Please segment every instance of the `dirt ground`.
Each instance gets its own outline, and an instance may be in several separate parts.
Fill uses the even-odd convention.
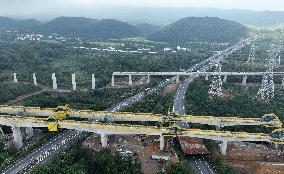
[[[133,156],[138,157],[141,164],[142,169],[143,173],[148,174],[156,174],[161,170],[163,165],[159,161],[151,159],[151,156],[154,155],[169,156],[172,162],[176,162],[177,160],[176,154],[174,152],[170,143],[171,139],[165,139],[165,150],[160,152],[159,147],[159,136],[140,136],[116,135],[112,135],[108,137],[108,147],[112,152],[117,153],[123,153],[129,151],[133,152]],[[94,134],[94,135],[90,137],[82,144],[97,151],[102,149],[99,135]],[[144,141],[142,142],[142,138]]]
[[[238,174],[284,174],[284,152],[280,150],[275,150],[271,147],[269,147],[269,145],[250,143],[243,142],[240,142],[236,143],[229,143],[228,147],[227,154],[224,158],[228,163],[228,164],[236,170]]]

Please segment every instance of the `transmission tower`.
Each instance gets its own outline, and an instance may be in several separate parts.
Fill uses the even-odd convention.
[[[248,63],[252,63],[252,65],[254,65],[255,57],[255,45],[253,45],[255,44],[251,45],[251,47],[249,55],[247,62]]]
[[[278,46],[275,46],[275,44],[271,44],[272,49],[270,50],[268,50],[268,59],[266,59],[266,65],[265,65],[267,69],[267,74],[263,76],[262,83],[262,85],[258,92],[258,94],[262,97],[260,98],[264,100],[267,99],[273,99],[274,97],[274,87],[275,89],[273,77],[274,68],[278,66],[279,66],[279,56],[280,50]]]

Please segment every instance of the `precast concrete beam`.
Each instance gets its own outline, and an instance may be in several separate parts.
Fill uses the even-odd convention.
[[[102,147],[107,147],[108,145],[108,135],[104,134],[101,134],[101,141]]]
[[[165,139],[164,136],[161,135],[159,139],[160,143],[160,149],[161,151],[164,150],[165,143]]]
[[[222,143],[220,145],[220,150],[222,155],[226,155],[227,151],[228,141],[222,141]]]
[[[20,127],[15,127],[13,126],[12,128],[14,141],[15,145],[16,148],[19,149],[23,146],[22,136]]]

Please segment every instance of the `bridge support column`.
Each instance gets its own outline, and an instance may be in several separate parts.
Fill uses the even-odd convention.
[[[284,87],[284,76],[282,79],[282,87]]]
[[[244,75],[243,78],[242,82],[242,86],[246,86],[247,82],[247,75]]]
[[[92,74],[92,89],[94,90],[96,87],[96,81],[95,76],[96,75]]]
[[[176,83],[179,83],[180,81],[180,76],[178,74],[176,77]]]
[[[15,145],[16,148],[19,149],[23,146],[22,136],[20,127],[15,127],[13,126],[12,128],[14,141]]]
[[[150,83],[150,75],[148,75],[147,78],[147,83]]]
[[[164,148],[165,144],[165,140],[164,136],[161,135],[159,139],[160,141],[160,150],[162,151]]]
[[[216,130],[219,131],[221,130],[222,126],[223,125],[216,125]]]
[[[52,75],[53,86],[53,90],[57,90],[57,80],[54,72]]]
[[[129,86],[132,86],[133,84],[132,79],[132,75],[129,75]]]
[[[76,91],[76,75],[74,74],[72,74],[72,87],[73,91]]]
[[[208,81],[209,79],[209,75],[205,75],[205,80]]]
[[[33,128],[31,127],[26,127],[26,136],[27,134],[26,139],[29,139],[33,137],[34,135]]]
[[[222,143],[220,145],[220,150],[222,155],[226,155],[227,151],[228,141],[222,141]]]
[[[103,148],[108,146],[108,135],[104,134],[101,134],[101,143]]]
[[[18,82],[17,78],[17,74],[15,73],[13,73],[13,82],[16,83]]]
[[[111,86],[115,86],[115,77],[116,76],[112,75],[112,79]]]
[[[33,73],[33,79],[34,85],[39,85],[37,83],[37,79],[35,73]]]
[[[223,81],[225,84],[227,81],[227,75],[225,75]]]
[[[279,144],[273,143],[272,146],[273,144],[273,149],[278,150],[279,150]]]

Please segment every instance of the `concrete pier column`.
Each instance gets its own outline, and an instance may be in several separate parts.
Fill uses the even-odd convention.
[[[92,89],[94,90],[96,87],[96,83],[95,76],[96,75],[92,74]]]
[[[115,77],[116,76],[112,75],[112,81],[111,86],[115,86]]]
[[[108,135],[104,134],[101,134],[101,141],[102,147],[107,147],[108,145]]]
[[[15,127],[13,126],[12,128],[14,141],[15,145],[16,148],[19,149],[23,146],[22,136],[20,127]]]
[[[52,76],[53,85],[51,86],[53,86],[53,90],[57,90],[57,81],[55,73],[53,73]]]
[[[132,75],[129,75],[129,86],[132,86],[133,84],[132,79]]]
[[[284,76],[282,79],[282,87],[284,87]]]
[[[26,139],[29,139],[33,137],[34,135],[33,128],[31,127],[26,127],[26,136],[27,134]]]
[[[159,139],[160,141],[160,150],[162,151],[164,148],[165,144],[165,140],[164,136],[161,135]]]
[[[13,73],[13,82],[17,83],[18,82],[17,78],[17,74],[15,73]]]
[[[180,81],[180,76],[178,74],[176,77],[176,83],[179,83]]]
[[[209,79],[209,75],[205,75],[205,80],[208,81]]]
[[[72,87],[73,91],[76,91],[76,75],[74,74],[72,74]]]
[[[226,155],[227,151],[228,141],[222,141],[222,143],[220,145],[220,150],[222,155]]]
[[[225,75],[223,81],[225,84],[227,81],[227,75]]]
[[[34,85],[39,85],[37,83],[37,79],[35,73],[33,73],[33,81]]]
[[[223,126],[221,125],[216,125],[216,130],[219,131],[220,131]]]
[[[247,82],[247,75],[244,75],[243,78],[242,82],[242,86],[246,86]]]
[[[150,75],[148,75],[147,78],[147,83],[150,83]],[[283,77],[283,79],[284,79],[284,78]]]
[[[278,150],[279,150],[279,144],[273,143],[273,149]]]

